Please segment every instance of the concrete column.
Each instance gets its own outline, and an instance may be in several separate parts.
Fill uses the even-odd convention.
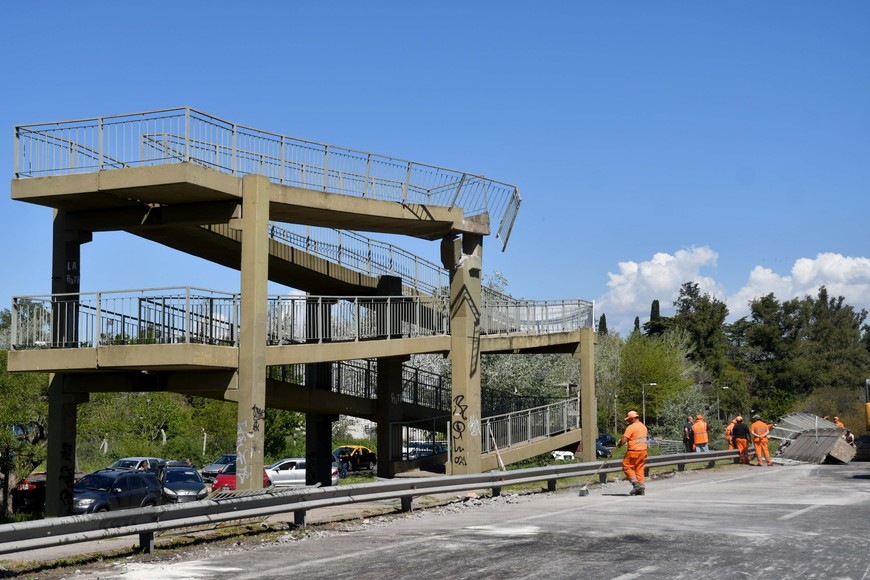
[[[593,328],[582,328],[580,332],[580,341],[579,348],[574,354],[580,365],[580,391],[581,425],[582,461],[587,462],[596,460],[596,449],[595,442],[597,434],[597,405],[595,391],[594,368],[594,349],[595,333]]]
[[[50,379],[47,454],[46,503],[45,512],[46,517],[60,517],[72,514],[73,485],[76,468],[76,450],[77,404],[76,395],[64,392],[64,374],[53,374]],[[87,401],[87,394],[82,394],[82,399]]]
[[[64,391],[65,374],[55,374],[50,376],[47,454],[46,517],[59,517],[71,514],[74,477],[76,470],[76,396]],[[80,293],[80,245],[90,240],[90,233],[71,230],[68,226],[67,212],[59,210],[54,212],[53,231],[51,292],[55,294]],[[52,301],[52,344],[59,347],[78,347],[78,296]],[[87,400],[87,395],[81,395],[80,400]]]
[[[338,414],[306,413],[306,485],[314,485],[318,483],[322,486],[331,486],[332,444],[332,423],[338,420]]]
[[[242,216],[238,223],[242,229],[240,330],[239,341],[239,388],[237,434],[237,489],[262,489],[262,475],[264,464],[264,440],[266,368],[265,364],[267,300],[268,290],[268,257],[269,181],[265,176],[247,175],[242,178]]]
[[[481,472],[481,407],[480,384],[480,324],[482,251],[483,239],[481,235],[467,233],[462,236],[449,236],[442,239],[441,254],[444,267],[450,271],[451,348],[452,372],[451,428],[449,437],[451,463],[448,474],[475,474]]]
[[[392,459],[400,454],[402,441],[401,433],[394,433],[390,425],[402,421],[402,364],[410,357],[382,357],[377,359],[377,408],[376,412],[377,430],[377,477],[390,478],[395,477],[395,471]]]

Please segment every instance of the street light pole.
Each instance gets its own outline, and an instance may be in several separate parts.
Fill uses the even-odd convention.
[[[646,426],[645,405],[645,386],[657,386],[658,383],[652,382],[650,383],[646,383],[642,384],[642,412],[643,422]]]

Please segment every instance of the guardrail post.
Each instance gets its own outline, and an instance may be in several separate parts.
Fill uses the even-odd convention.
[[[410,497],[401,497],[401,512],[408,512],[412,511],[412,499],[414,498]]]
[[[557,480],[555,479],[548,479],[547,482],[547,491],[549,492],[553,492],[556,490],[556,486]]]
[[[300,526],[304,526],[305,524],[306,510],[298,510],[294,511],[294,524]]]
[[[154,541],[154,532],[144,532],[139,534],[139,546],[141,551],[146,554],[150,554],[153,553],[155,544]]]
[[[606,484],[607,482],[607,474],[603,472],[602,472],[598,474],[599,483],[602,484]]]
[[[681,463],[677,465],[677,468],[678,472],[684,472],[686,467],[686,465],[685,463]]]
[[[708,468],[712,468],[715,467],[715,460],[710,460],[708,463]]]

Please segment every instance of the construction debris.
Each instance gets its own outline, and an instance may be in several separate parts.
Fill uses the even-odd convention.
[[[809,413],[793,413],[781,417],[769,435],[782,441],[778,455],[784,459],[817,464],[828,462],[833,463],[849,463],[855,457],[856,451],[855,447],[846,442],[844,429],[825,419]]]

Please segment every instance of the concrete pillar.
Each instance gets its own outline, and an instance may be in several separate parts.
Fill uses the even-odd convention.
[[[580,397],[581,425],[582,461],[587,462],[596,460],[596,449],[595,442],[597,434],[597,405],[595,391],[594,366],[594,349],[595,333],[593,328],[582,328],[580,332],[580,341],[579,348],[574,354],[580,365]]]
[[[481,235],[467,233],[462,236],[447,236],[442,240],[441,253],[444,267],[450,271],[450,299],[452,378],[451,425],[449,441],[451,462],[448,473],[455,474],[475,474],[481,472],[481,407],[480,384],[480,324],[482,251],[483,239]]]
[[[263,175],[247,175],[242,178],[242,218],[236,222],[241,226],[242,233],[241,264],[241,295],[239,349],[239,387],[237,433],[237,489],[262,489],[262,475],[264,464],[265,392],[266,376],[265,356],[267,327],[268,259],[269,180]]]
[[[376,411],[377,433],[377,477],[390,478],[395,477],[395,471],[392,459],[400,455],[402,442],[401,432],[394,432],[391,425],[402,421],[402,374],[403,362],[409,358],[401,355],[401,357],[382,357],[377,359],[377,407]]]
[[[45,513],[46,517],[60,517],[72,514],[73,485],[76,471],[76,450],[77,404],[76,395],[64,391],[64,374],[54,374],[50,377],[47,452],[46,502]],[[87,394],[82,394],[83,401],[87,399]]]
[[[76,411],[77,397],[64,391],[65,374],[55,374],[50,376],[47,454],[46,517],[59,517],[71,514],[74,477],[76,470]],[[51,294],[80,293],[80,246],[91,239],[91,233],[71,230],[68,226],[67,213],[57,209],[54,214],[53,231]],[[79,342],[78,329],[78,297],[53,300],[52,311],[52,346],[63,347],[77,347]],[[87,395],[82,395],[78,400],[87,400]]]
[[[338,414],[306,413],[306,485],[314,485],[318,483],[322,486],[331,486],[331,468],[333,459],[332,452],[332,423],[338,420]]]

